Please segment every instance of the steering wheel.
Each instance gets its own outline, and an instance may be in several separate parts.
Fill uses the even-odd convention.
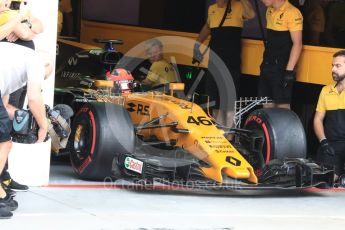
[[[104,50],[107,51],[112,51],[116,52],[117,51],[113,48],[113,44],[116,45],[122,45],[123,43],[123,41],[118,39],[99,39],[97,38],[92,40],[97,43],[105,44],[104,46]]]

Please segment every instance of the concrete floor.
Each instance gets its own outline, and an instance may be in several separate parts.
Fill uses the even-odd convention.
[[[290,229],[333,229],[345,229],[345,189],[334,190],[290,192],[247,192],[235,191],[225,195],[214,195],[202,193],[196,194],[185,191],[165,191],[159,190],[145,191],[122,189],[118,184],[127,185],[129,184],[119,181],[115,183],[109,182],[87,182],[76,179],[69,165],[52,165],[51,170],[50,187],[33,187],[27,192],[18,192],[16,198],[19,203],[19,208],[14,213],[14,217],[9,220],[0,220],[0,230],[29,229],[121,229],[159,230],[181,229],[204,230],[220,230],[277,229],[281,230]]]

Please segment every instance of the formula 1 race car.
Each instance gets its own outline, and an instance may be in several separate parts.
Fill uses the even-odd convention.
[[[171,83],[163,86],[161,91],[135,92],[136,85],[130,72],[122,68],[115,68],[107,72],[104,78],[89,77],[77,72],[75,64],[67,70],[73,75],[73,81],[81,84],[55,89],[55,103],[67,104],[73,108],[75,114],[68,148],[73,169],[80,178],[92,180],[102,180],[107,177],[149,183],[157,181],[164,184],[185,186],[193,188],[203,188],[219,186],[232,189],[291,189],[311,187],[325,188],[333,185],[333,172],[322,167],[306,159],[306,140],[303,128],[296,114],[291,111],[283,109],[263,109],[255,110],[248,115],[242,128],[232,129],[220,125],[196,103],[176,97],[176,92],[184,90],[184,83]],[[229,141],[224,135],[230,133],[235,136],[234,141]],[[83,50],[84,54],[96,54],[91,50]],[[59,72],[58,81],[66,81]]]

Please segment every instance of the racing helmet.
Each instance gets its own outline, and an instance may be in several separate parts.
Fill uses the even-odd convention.
[[[107,80],[113,81],[114,83],[114,93],[121,94],[125,94],[132,93],[133,91],[133,85],[134,79],[132,75],[128,70],[121,68],[114,68],[110,73],[110,71],[106,73]]]

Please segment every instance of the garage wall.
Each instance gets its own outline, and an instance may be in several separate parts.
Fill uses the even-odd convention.
[[[80,39],[82,43],[91,44],[95,44],[92,38],[118,38],[124,40],[124,45],[117,47],[123,54],[141,42],[154,37],[163,36],[179,36],[196,39],[197,35],[196,33],[177,32],[176,31],[152,29],[132,26],[125,26],[116,24],[92,22],[83,20],[81,24],[81,35]],[[332,59],[333,54],[340,49],[324,47],[310,46],[305,45],[298,65],[297,80],[304,83],[323,84],[328,84],[332,82],[330,75]],[[259,76],[259,67],[262,61],[262,55],[264,49],[262,40],[244,39],[242,41],[242,73],[255,76]],[[180,57],[182,58],[177,58],[178,64],[191,65],[191,57]],[[207,65],[207,58],[204,59],[203,65]],[[192,45],[189,52],[192,56]],[[204,43],[207,44],[208,40]]]
[[[116,22],[122,24],[139,25],[139,16],[140,0],[96,0],[98,1],[92,0],[83,0],[83,5],[82,10],[83,14],[83,18],[87,20],[92,20],[106,22]]]

